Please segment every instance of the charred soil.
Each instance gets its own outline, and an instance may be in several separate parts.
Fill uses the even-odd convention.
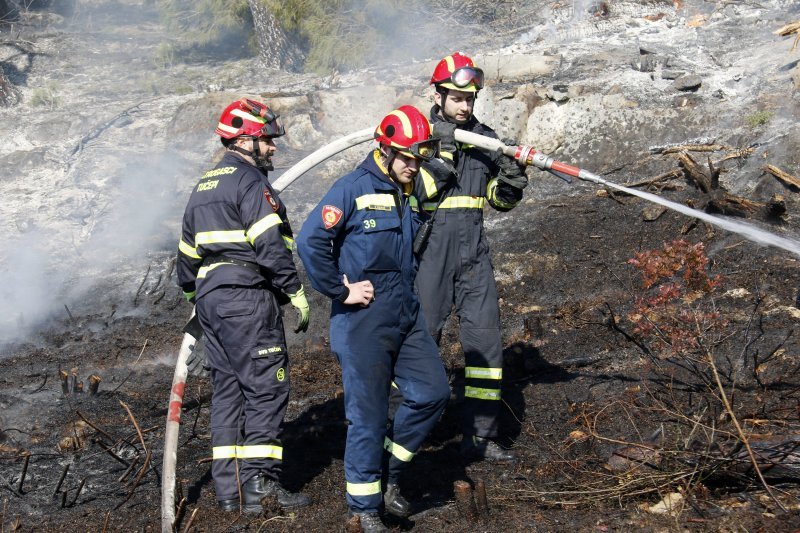
[[[725,328],[703,330],[702,340],[714,354],[722,384],[750,444],[771,439],[791,442],[798,430],[798,376],[795,296],[800,285],[796,257],[779,250],[764,248],[669,211],[647,223],[641,214],[647,203],[633,197],[611,197],[589,193],[540,203],[528,200],[512,214],[488,214],[487,225],[501,297],[505,353],[503,438],[521,457],[515,464],[465,463],[458,454],[461,366],[457,329],[448,325],[441,348],[455,391],[450,406],[407,473],[403,488],[415,511],[407,521],[391,523],[395,531],[629,531],[795,531],[799,526],[796,459],[791,448],[782,458],[760,464],[772,495],[761,484],[702,361],[666,355],[634,332],[636,296],[643,292],[638,271],[627,262],[637,251],[654,250],[675,239],[704,243],[710,274],[721,276],[712,301]],[[1,365],[0,477],[3,527],[10,531],[155,531],[160,529],[160,483],[165,416],[174,360],[189,305],[165,297],[155,303],[142,298],[140,317],[74,316],[55,326],[38,343],[9,347]],[[268,506],[262,516],[239,516],[217,510],[210,472],[210,383],[206,377],[189,377],[178,454],[179,530],[212,531],[337,531],[344,525],[343,456],[346,429],[339,369],[326,344],[326,301],[314,294],[315,325],[291,347],[292,394],[285,429],[285,486],[313,496],[313,506],[285,515]],[[454,481],[485,482],[489,512],[471,523],[454,500]],[[98,393],[63,393],[59,371],[73,372],[81,382],[92,372],[102,377]]]

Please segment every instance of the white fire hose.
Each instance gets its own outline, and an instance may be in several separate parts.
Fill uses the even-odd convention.
[[[177,452],[181,413],[186,382],[188,374],[187,361],[201,333],[193,321],[195,314],[193,309],[184,336],[176,364],[170,394],[164,444],[162,474],[162,533],[170,533],[174,532],[175,516],[175,491]],[[340,152],[374,138],[374,128],[367,128],[345,136],[317,150],[294,165],[274,181],[273,186],[279,192],[285,189],[298,178],[315,166]],[[499,140],[456,129],[454,139],[490,151],[501,151],[512,156],[520,148],[506,146]],[[190,324],[194,324],[195,328],[190,332]]]

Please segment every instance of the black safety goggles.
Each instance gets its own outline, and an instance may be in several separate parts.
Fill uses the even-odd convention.
[[[416,142],[406,149],[397,151],[405,156],[425,161],[429,161],[438,155],[440,146],[440,141],[437,139],[428,139],[428,140]]]
[[[484,73],[482,69],[475,67],[463,67],[458,69],[457,69],[451,74],[450,81],[452,84],[458,88],[463,88],[468,87],[472,82],[479,91],[484,85]]]
[[[269,108],[247,98],[243,98],[240,102],[242,108],[251,114],[255,116],[263,118],[266,122],[262,127],[260,131],[260,136],[271,138],[282,136],[286,133],[282,123],[279,119],[279,115],[275,113]]]

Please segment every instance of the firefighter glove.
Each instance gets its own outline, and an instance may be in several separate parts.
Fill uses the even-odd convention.
[[[498,159],[497,163],[500,168],[498,176],[498,180],[517,189],[522,190],[527,186],[528,180],[525,171],[526,167],[518,163],[516,159],[502,154]]]
[[[204,343],[202,339],[198,338],[195,343],[191,347],[191,351],[186,362],[187,368],[191,375],[199,377],[205,377],[209,375],[210,368],[208,365],[206,352],[204,347]]]
[[[296,309],[298,317],[297,322],[297,326],[294,330],[295,333],[304,332],[308,329],[310,309],[302,284],[300,288],[295,294],[287,294],[293,307]]]
[[[192,290],[194,291],[188,292],[184,291],[183,294],[184,298],[190,303],[194,304],[195,303],[196,291]]]
[[[456,147],[454,134],[457,124],[443,121],[433,123],[432,137],[440,140],[441,152],[450,154],[449,159],[452,159],[452,154],[456,151]]]

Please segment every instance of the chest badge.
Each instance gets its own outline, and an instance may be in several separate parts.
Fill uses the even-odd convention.
[[[277,202],[270,193],[268,189],[265,188],[263,192],[264,196],[266,200],[275,212],[279,211],[279,206]]]
[[[336,225],[340,220],[343,214],[343,211],[337,207],[332,205],[325,205],[322,209],[322,218],[325,229],[329,229]]]

